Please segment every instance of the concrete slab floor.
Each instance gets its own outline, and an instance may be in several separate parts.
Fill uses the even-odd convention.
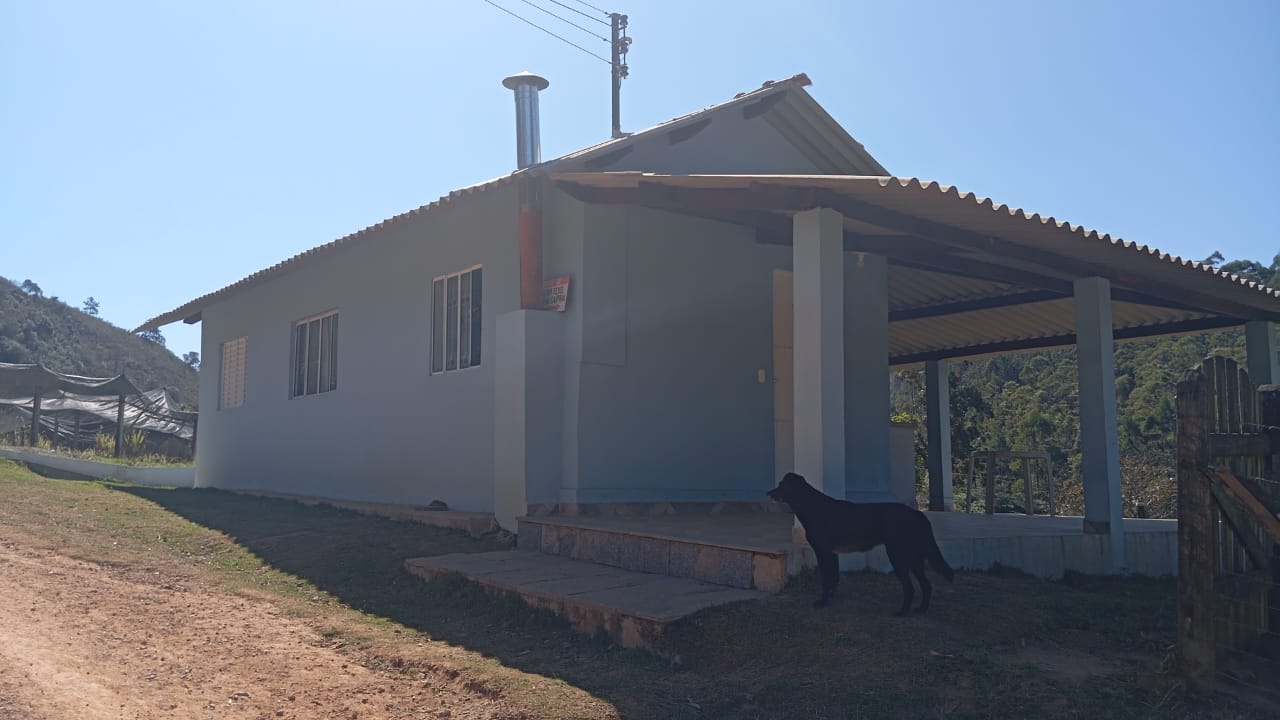
[[[533,552],[500,551],[487,553],[462,553],[405,560],[405,565],[410,572],[426,578],[445,572],[457,572],[484,586],[525,596],[633,617],[661,624],[669,623],[705,608],[728,603],[766,598],[769,594],[759,591],[731,588],[691,579],[638,572]]]

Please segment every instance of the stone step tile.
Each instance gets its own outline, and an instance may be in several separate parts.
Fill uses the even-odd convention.
[[[773,593],[781,591],[787,580],[787,555],[780,553],[767,553],[695,542],[685,542],[605,530],[537,522],[521,522],[518,543],[521,550],[539,550],[543,553],[641,572],[696,579],[733,588],[757,589]]]
[[[517,594],[529,605],[550,610],[566,618],[579,632],[592,633],[602,630],[624,647],[641,647],[677,660],[661,640],[667,625],[708,607],[768,597],[764,592],[720,586],[694,579],[644,573],[525,551],[500,551],[489,553],[463,553],[406,560],[405,566],[413,574],[429,579],[446,572],[456,572],[492,591]]]

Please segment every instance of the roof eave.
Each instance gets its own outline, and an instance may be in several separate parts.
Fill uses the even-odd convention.
[[[457,198],[499,186],[524,174],[539,175],[570,170],[581,170],[586,163],[605,156],[648,136],[669,133],[701,121],[713,113],[762,102],[781,94],[780,104],[809,124],[824,152],[839,156],[842,161],[839,168],[867,174],[887,174],[883,167],[803,89],[812,83],[806,74],[800,73],[782,80],[765,82],[760,88],[739,94],[728,101],[710,106],[636,132],[625,135],[486,182],[453,191],[437,200],[296,255],[220,289],[197,298],[175,309],[152,318],[137,327],[134,332],[153,330],[181,319],[189,324],[201,321],[203,308],[255,283],[291,271],[300,260],[317,253],[323,254],[377,229],[450,202]],[[772,111],[766,109],[762,114],[768,121]]]

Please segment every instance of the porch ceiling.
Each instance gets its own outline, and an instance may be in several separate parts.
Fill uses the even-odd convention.
[[[1071,285],[1077,277],[1102,276],[1112,281],[1114,337],[1122,340],[1240,325],[1247,320],[1280,321],[1280,298],[1275,291],[1209,267],[1047,217],[1027,213],[935,183],[897,177],[760,175],[660,175],[645,173],[551,173],[551,179],[572,196],[587,203],[636,205],[754,227],[758,243],[791,244],[791,214],[816,207],[829,207],[845,215],[845,250],[880,254],[889,258],[890,354],[894,364],[1074,344],[1075,320]]]

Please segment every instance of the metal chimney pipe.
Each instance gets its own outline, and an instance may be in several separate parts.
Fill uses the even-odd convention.
[[[540,133],[538,100],[540,91],[545,89],[550,85],[546,79],[525,71],[508,77],[503,80],[503,86],[514,91],[516,109],[517,155],[517,168],[522,169],[540,163]]]

